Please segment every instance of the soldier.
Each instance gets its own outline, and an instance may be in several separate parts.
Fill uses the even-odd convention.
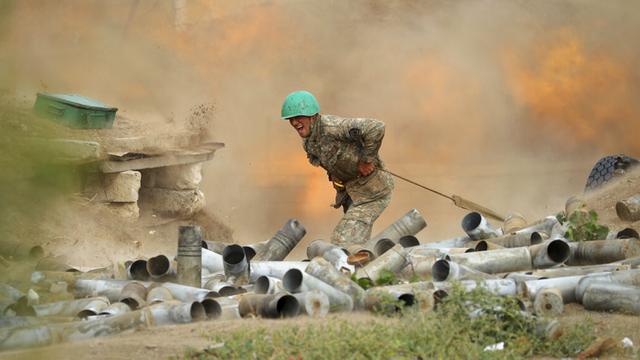
[[[296,91],[287,96],[282,107],[281,118],[288,120],[303,140],[303,147],[311,164],[325,169],[337,193],[334,208],[343,208],[344,215],[334,230],[331,240],[334,244],[344,247],[355,244],[361,244],[369,240],[373,223],[389,204],[394,186],[392,176],[384,170],[384,166],[378,155],[378,151],[381,145],[385,130],[383,122],[374,119],[360,118],[343,118],[332,115],[319,115],[320,107],[314,96],[306,91]]]

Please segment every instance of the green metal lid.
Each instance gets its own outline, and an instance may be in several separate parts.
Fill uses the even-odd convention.
[[[112,111],[117,111],[117,108],[110,107],[103,103],[97,100],[92,99],[76,94],[60,94],[38,93],[37,96],[47,98],[74,106],[89,109],[95,110]]]

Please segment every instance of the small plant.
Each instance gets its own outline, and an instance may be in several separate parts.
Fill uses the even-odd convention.
[[[595,210],[583,211],[578,210],[572,213],[567,217],[566,215],[557,219],[563,224],[568,223],[567,230],[564,237],[572,241],[580,241],[601,240],[605,239],[609,231],[608,227],[597,223],[598,215]]]
[[[398,283],[398,280],[395,273],[386,269],[382,269],[380,273],[378,278],[375,282],[376,286],[393,285]]]

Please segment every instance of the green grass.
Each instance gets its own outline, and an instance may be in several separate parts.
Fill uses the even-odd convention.
[[[183,357],[191,359],[416,359],[506,359],[525,358],[534,355],[545,355],[559,357],[573,357],[588,346],[594,339],[592,326],[589,322],[564,329],[555,339],[547,339],[540,331],[541,320],[524,314],[519,309],[515,299],[494,296],[479,288],[468,293],[460,289],[456,289],[438,306],[437,311],[422,313],[409,309],[400,312],[393,316],[380,316],[365,322],[360,321],[338,320],[331,323],[323,322],[319,324],[310,322],[303,325],[285,325],[275,328],[244,328],[211,337],[212,347],[204,350],[187,350]],[[505,341],[505,350],[491,352],[484,351],[484,347]],[[469,312],[474,312],[476,316],[469,317]]]

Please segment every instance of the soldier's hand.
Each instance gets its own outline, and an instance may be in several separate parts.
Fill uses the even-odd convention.
[[[358,171],[361,176],[368,176],[374,171],[375,167],[374,163],[362,162],[358,164]]]

